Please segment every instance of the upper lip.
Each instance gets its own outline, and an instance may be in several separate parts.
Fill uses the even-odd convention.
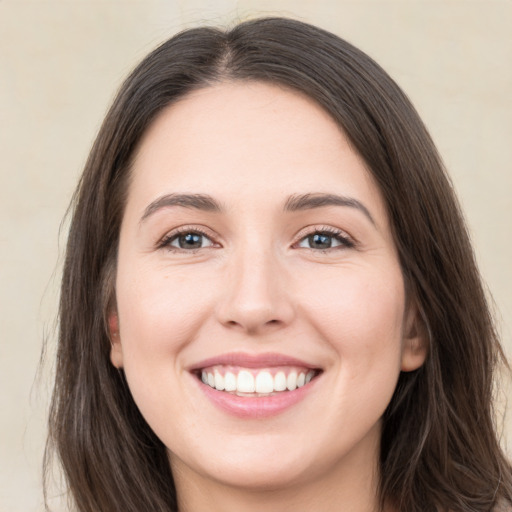
[[[295,366],[313,369],[319,369],[317,366],[294,357],[289,356],[282,354],[274,353],[251,354],[239,352],[229,353],[216,356],[206,359],[194,364],[190,367],[190,371],[196,371],[208,367],[217,365],[234,366],[238,366],[248,368],[266,368],[280,366]]]

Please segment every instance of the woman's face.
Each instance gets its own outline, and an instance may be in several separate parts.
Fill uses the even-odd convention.
[[[149,425],[167,447],[174,474],[253,488],[272,488],[353,473],[354,468],[368,476],[375,470],[380,436],[380,419],[393,394],[400,371],[410,371],[421,365],[425,356],[421,341],[415,338],[414,314],[406,308],[404,283],[383,200],[365,165],[334,121],[319,106],[299,93],[258,82],[222,84],[196,91],[163,111],[147,132],[136,155],[121,231],[116,284],[117,311],[111,313],[112,363],[124,369],[133,397]]]

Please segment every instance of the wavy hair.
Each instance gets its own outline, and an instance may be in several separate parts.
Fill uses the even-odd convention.
[[[400,512],[490,512],[500,503],[512,503],[512,469],[500,447],[493,418],[493,378],[498,363],[506,361],[498,341],[461,211],[434,144],[410,101],[389,76],[367,55],[333,34],[301,22],[277,17],[244,22],[227,31],[209,27],[187,30],[171,38],[143,60],[123,84],[104,121],[89,156],[75,195],[61,288],[56,378],[51,406],[45,466],[47,475],[52,452],[60,459],[72,501],[78,512],[169,512],[177,510],[175,490],[165,448],[141,416],[131,396],[123,374],[112,366],[106,315],[113,300],[119,234],[130,176],[131,162],[143,134],[161,110],[196,89],[227,81],[262,81],[298,90],[320,104],[336,121],[366,163],[385,200],[408,293],[417,306],[430,344],[426,363],[417,371],[401,374],[393,397],[384,415],[380,459],[380,494],[382,503],[392,503]]]

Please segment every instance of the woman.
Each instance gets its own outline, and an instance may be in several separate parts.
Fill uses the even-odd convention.
[[[51,415],[50,441],[62,463],[73,501],[79,511],[192,511],[213,510],[490,511],[512,507],[512,470],[497,442],[492,413],[493,370],[502,358],[464,223],[451,187],[430,137],[406,97],[378,65],[346,42],[315,27],[285,19],[263,19],[241,24],[228,32],[205,28],[185,31],[162,45],[141,63],[123,85],[98,135],[76,194],[62,285],[58,366]]]

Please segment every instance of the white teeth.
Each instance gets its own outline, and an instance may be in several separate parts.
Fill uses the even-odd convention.
[[[275,375],[274,380],[274,390],[277,391],[282,391],[286,390],[286,377],[284,373],[285,372],[280,371]]]
[[[255,390],[255,384],[253,375],[247,371],[243,370],[239,372],[237,380],[237,391],[245,393],[253,393]]]
[[[231,372],[226,372],[226,373],[224,377],[224,381],[225,391],[235,391],[237,388],[237,380],[235,375]]]
[[[215,378],[215,388],[220,391],[224,390],[225,387],[224,378],[218,371],[215,371],[214,380]]]
[[[287,389],[291,391],[293,391],[297,386],[297,374],[296,372],[292,372],[288,375],[287,380]]]
[[[270,393],[274,391],[274,382],[272,376],[268,371],[262,371],[258,373],[256,378],[255,389],[257,393]]]
[[[226,371],[224,375],[220,372],[218,368],[212,368],[212,372],[202,371],[200,377],[202,382],[219,391],[246,393],[255,393],[266,395],[276,392],[282,392],[287,390],[292,391],[309,383],[317,373],[313,370],[307,372],[299,372],[292,370],[287,376],[284,371],[278,371],[273,377],[271,372],[267,370],[253,371],[245,370],[241,370],[237,373],[230,371]]]

